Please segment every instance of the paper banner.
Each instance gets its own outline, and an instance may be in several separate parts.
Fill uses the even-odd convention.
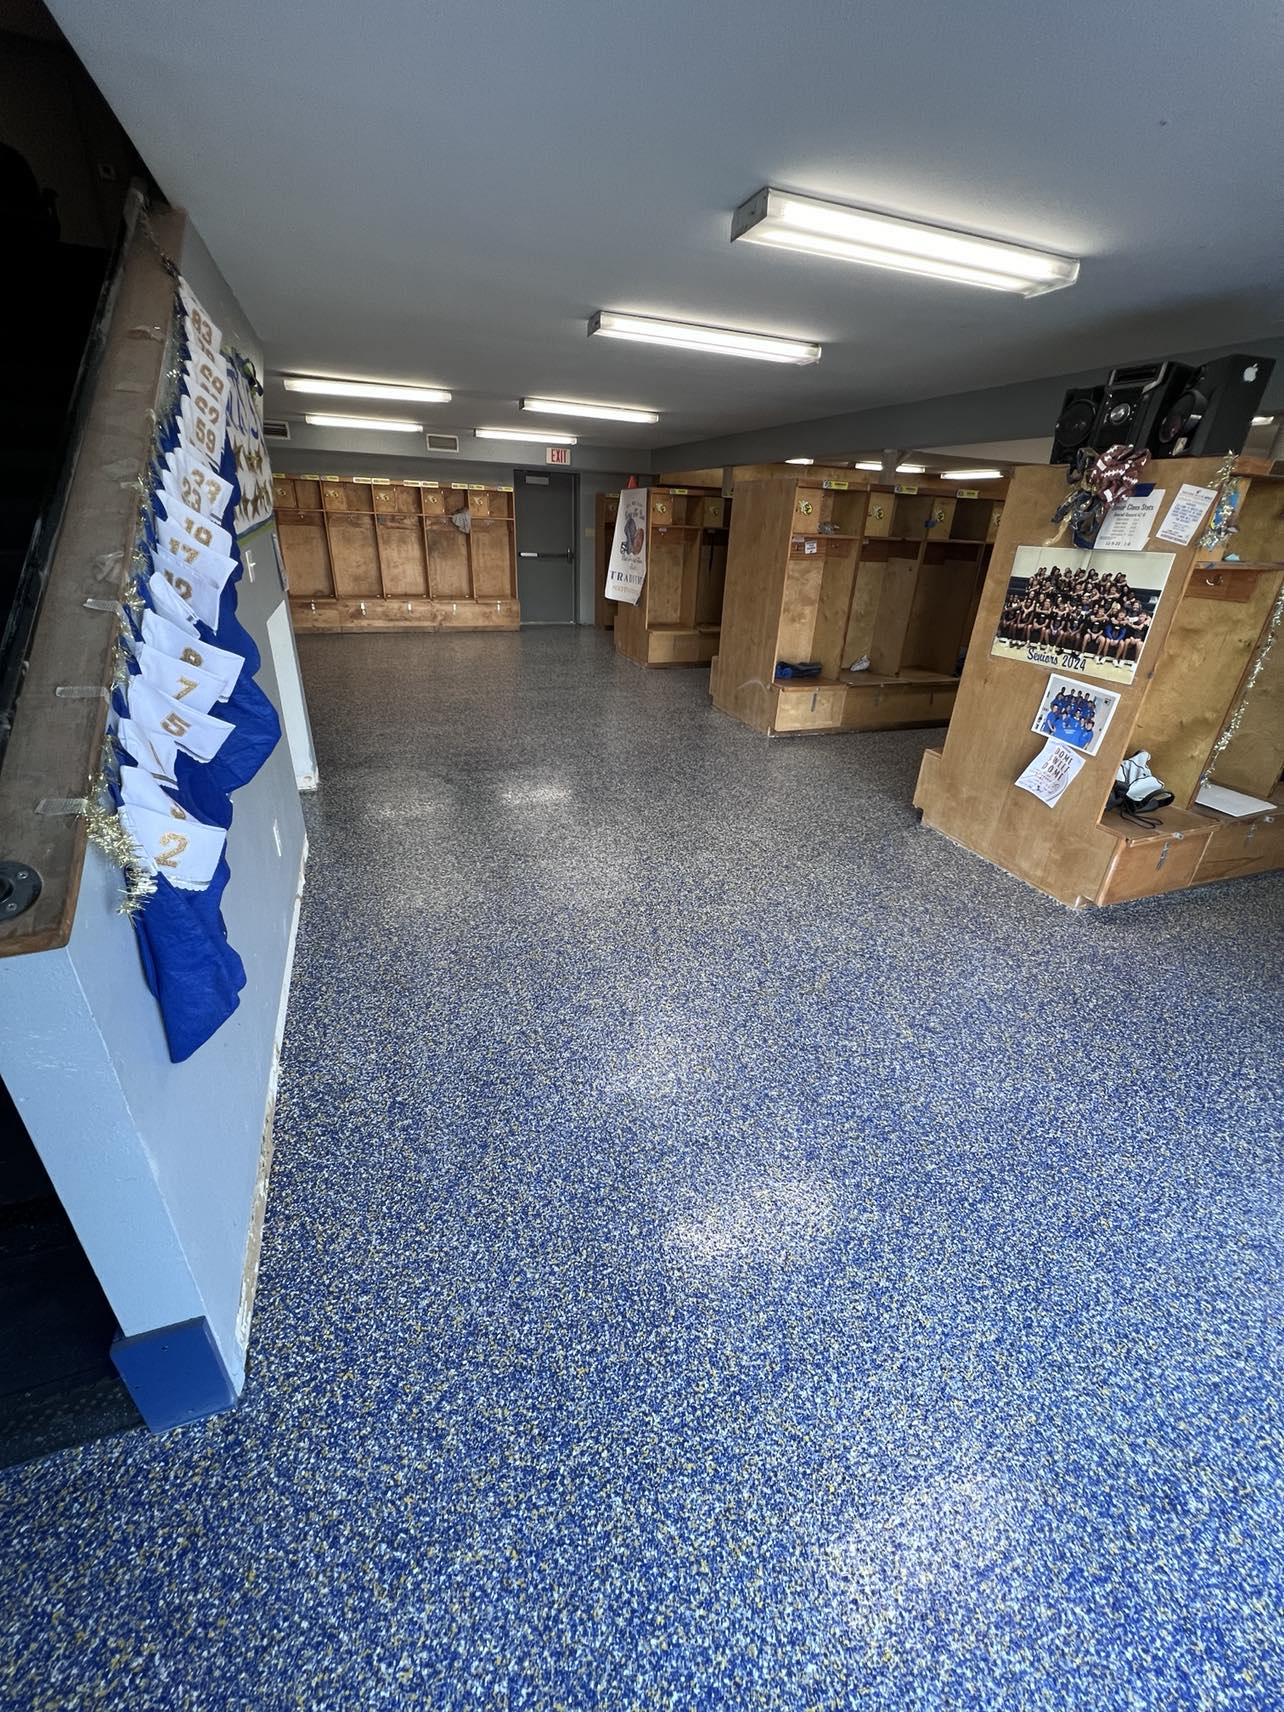
[[[210,470],[203,461],[175,447],[164,462],[162,478],[162,491],[174,496],[178,503],[206,518],[222,519],[234,493],[232,485]]]
[[[185,314],[185,321],[189,342],[193,347],[202,346],[212,358],[217,358],[221,352],[222,341],[220,329],[214,324],[185,280],[180,280],[178,290]]]
[[[219,698],[222,680],[197,666],[169,655],[144,642],[135,649],[135,656],[143,679],[169,698],[201,713],[208,713]]]
[[[235,686],[245,662],[239,654],[207,644],[185,627],[156,612],[144,611],[141,628],[143,640],[163,653],[196,667],[218,680],[220,687],[217,700],[225,700]]]
[[[201,889],[209,884],[222,856],[226,841],[226,832],[190,818],[177,821],[168,814],[127,802],[121,809],[121,816],[152,871],[164,874],[170,883],[185,889]]]
[[[147,732],[136,720],[124,718],[119,721],[117,733],[120,744],[137,765],[159,779],[173,783],[176,777],[177,745],[173,738],[158,732]]]
[[[198,761],[210,761],[235,729],[233,724],[209,714],[199,712],[162,693],[140,676],[135,676],[127,687],[130,718],[150,737],[154,732],[172,739],[178,747]]]
[[[166,792],[159,779],[140,765],[124,765],[119,769],[120,793],[125,803],[179,820],[192,818],[187,810]]]
[[[217,629],[219,606],[219,592],[210,581],[174,561],[171,555],[153,549],[152,560],[156,568],[152,582],[158,577],[165,581],[194,617],[211,629]]]
[[[193,638],[197,636],[195,615],[185,599],[174,586],[172,580],[166,578],[163,572],[156,570],[147,580],[147,586],[155,611],[176,627],[188,631]]]
[[[605,598],[637,605],[646,574],[646,542],[648,489],[624,489],[620,497],[606,581]]]
[[[231,553],[232,534],[208,516],[204,516],[162,490],[155,498],[164,516],[156,515],[157,538],[161,545],[190,564],[194,563],[193,549],[197,547],[224,557]]]

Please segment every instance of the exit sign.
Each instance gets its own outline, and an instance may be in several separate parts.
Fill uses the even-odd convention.
[[[546,450],[546,463],[552,465],[569,465],[571,461],[570,447],[561,446],[548,446]]]

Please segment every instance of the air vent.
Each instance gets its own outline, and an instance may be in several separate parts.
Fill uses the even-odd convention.
[[[284,440],[289,440],[291,436],[290,423],[285,419],[264,419],[262,425],[264,437],[269,439]]]
[[[431,451],[443,453],[458,453],[460,444],[458,435],[429,432],[426,436],[427,448]]]

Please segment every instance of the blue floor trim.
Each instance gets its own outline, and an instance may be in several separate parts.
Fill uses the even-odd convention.
[[[111,1346],[112,1359],[146,1425],[155,1434],[235,1408],[237,1396],[206,1321],[200,1318],[126,1338],[118,1337]]]
[[[324,786],[305,806],[312,851],[284,1052],[250,1378],[239,1409],[156,1439],[139,1432],[0,1475],[0,1706],[420,1712],[1278,1712],[1284,1705],[1284,1335],[1281,1138],[1281,878],[1262,877],[1079,915],[919,826],[910,797],[929,731],[766,740],[711,709],[704,671],[641,672],[596,635],[558,630],[507,636],[304,636],[300,643]]]

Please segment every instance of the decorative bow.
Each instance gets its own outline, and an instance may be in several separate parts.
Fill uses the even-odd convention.
[[[1149,452],[1118,444],[1099,455],[1088,448],[1080,448],[1068,470],[1067,482],[1075,488],[1054,512],[1052,521],[1061,526],[1056,541],[1069,525],[1077,546],[1090,549],[1108,512],[1114,504],[1130,495],[1138,484],[1150,458]]]

